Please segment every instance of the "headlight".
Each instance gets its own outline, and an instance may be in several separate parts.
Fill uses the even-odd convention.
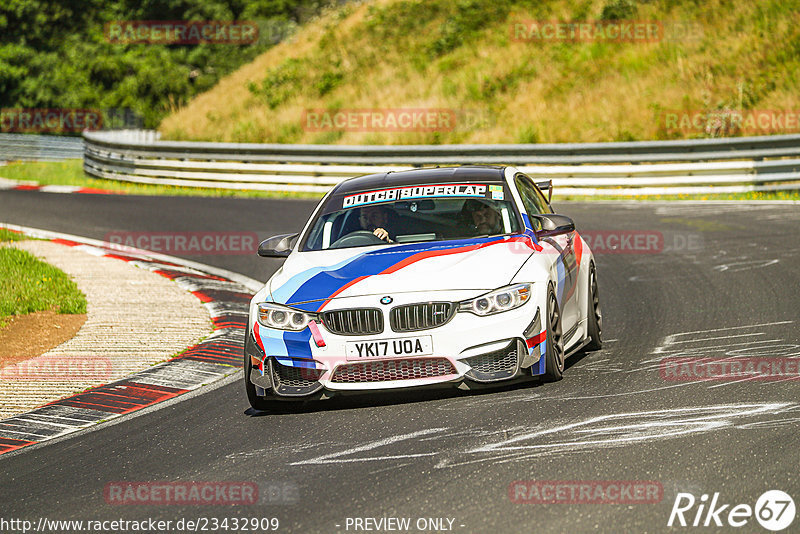
[[[284,330],[301,331],[305,329],[310,321],[317,319],[317,315],[274,303],[260,303],[258,306],[257,317],[259,324],[266,327]]]
[[[484,316],[503,312],[514,309],[523,305],[530,299],[532,284],[515,284],[498,289],[476,298],[460,302],[458,312],[469,312],[480,316]]]

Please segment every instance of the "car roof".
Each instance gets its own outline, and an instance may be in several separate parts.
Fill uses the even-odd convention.
[[[475,182],[492,183],[504,183],[504,166],[485,166],[472,165],[468,166],[423,168],[401,171],[392,171],[355,177],[345,180],[336,186],[330,196],[337,196],[353,193],[413,185],[449,183],[471,183]]]

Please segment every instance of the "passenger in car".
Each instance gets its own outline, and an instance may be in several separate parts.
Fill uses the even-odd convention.
[[[503,233],[501,216],[495,208],[486,201],[475,199],[468,199],[464,204],[461,211],[462,217],[471,228],[475,235],[493,235]]]

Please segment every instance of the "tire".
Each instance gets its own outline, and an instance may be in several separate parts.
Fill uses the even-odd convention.
[[[598,287],[595,266],[591,262],[589,274],[589,289],[587,303],[587,333],[589,338],[589,342],[585,347],[584,351],[594,351],[602,349],[602,314],[599,301]]]
[[[249,356],[245,353],[244,372],[245,388],[250,406],[254,409],[261,412],[270,412],[279,414],[286,413],[294,413],[303,409],[306,405],[306,401],[296,400],[278,400],[274,398],[260,396],[257,394],[256,387],[249,379],[250,373],[252,366]]]
[[[561,315],[553,287],[551,286],[548,291],[547,304],[546,329],[545,373],[542,378],[547,382],[554,382],[560,380],[563,376],[565,360],[565,356],[563,344]]]
[[[274,401],[270,401],[261,396],[257,395],[256,387],[250,380],[250,373],[252,369],[251,357],[245,352],[244,361],[244,381],[248,400],[252,408],[259,411],[267,411],[274,406]]]

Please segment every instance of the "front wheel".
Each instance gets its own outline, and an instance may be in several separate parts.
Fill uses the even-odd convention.
[[[250,375],[252,367],[251,357],[245,352],[244,361],[244,375],[245,387],[248,400],[252,408],[259,411],[267,411],[274,406],[274,402],[269,401],[263,397],[257,394],[256,387],[250,380]]]
[[[551,382],[560,380],[563,376],[565,361],[565,356],[563,344],[561,316],[555,293],[551,285],[548,291],[546,329],[547,327],[545,358],[545,372],[542,378],[546,381]]]
[[[600,306],[596,273],[594,263],[590,264],[589,279],[589,288],[587,312],[587,333],[589,338],[589,342],[584,349],[587,351],[593,351],[602,349],[602,314]]]

